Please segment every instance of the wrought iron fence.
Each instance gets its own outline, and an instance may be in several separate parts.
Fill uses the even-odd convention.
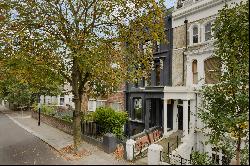
[[[177,165],[197,165],[196,161],[195,163],[195,158],[192,157],[192,154],[190,154],[190,159],[186,159],[182,157],[179,155],[173,155],[170,151],[170,153],[167,151],[162,151],[160,155],[160,161],[170,163],[168,164]],[[216,165],[229,165],[230,163],[230,159],[226,157],[222,158],[222,160],[221,160],[218,158],[214,158],[209,156],[208,158],[210,159],[211,164]]]
[[[91,136],[89,137],[94,137],[96,139],[101,137],[100,129],[100,125],[99,125],[95,122],[91,121],[91,122],[86,121],[82,121],[81,124],[81,133],[84,135]]]

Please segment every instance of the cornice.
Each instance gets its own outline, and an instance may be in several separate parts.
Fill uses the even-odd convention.
[[[185,7],[178,10],[176,10],[176,12],[180,11],[180,13],[176,14],[177,15],[174,14],[175,12],[172,14],[173,18],[173,20],[176,20],[184,17],[188,15],[190,15],[194,13],[196,13],[205,9],[213,7],[223,3],[225,1],[221,0],[210,0],[212,1],[208,1],[204,3],[201,3],[201,4],[191,8],[187,10],[184,9],[187,9],[189,6],[186,8]],[[182,13],[181,11],[182,9],[183,11]],[[200,1],[203,2],[205,1]]]
[[[185,52],[183,53],[186,55],[197,55],[211,53],[215,50],[214,49],[213,42],[209,42],[205,44],[201,44],[196,46],[189,46],[188,50]],[[199,48],[196,48],[197,47]]]

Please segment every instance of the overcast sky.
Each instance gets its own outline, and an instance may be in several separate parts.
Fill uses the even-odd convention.
[[[165,4],[167,8],[172,8],[170,7],[174,6],[174,4],[176,0],[165,0]]]

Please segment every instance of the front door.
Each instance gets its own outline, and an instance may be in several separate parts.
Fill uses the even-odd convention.
[[[183,106],[177,106],[178,110],[178,115],[177,113],[178,119],[178,130],[183,130]]]

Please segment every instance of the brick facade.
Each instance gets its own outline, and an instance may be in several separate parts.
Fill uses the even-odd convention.
[[[109,107],[112,103],[116,102],[121,104],[122,108],[122,110],[125,110],[125,96],[124,92],[125,88],[125,85],[122,85],[120,89],[119,90],[119,91],[113,93],[109,95],[108,94],[107,101],[107,105],[109,105]]]

